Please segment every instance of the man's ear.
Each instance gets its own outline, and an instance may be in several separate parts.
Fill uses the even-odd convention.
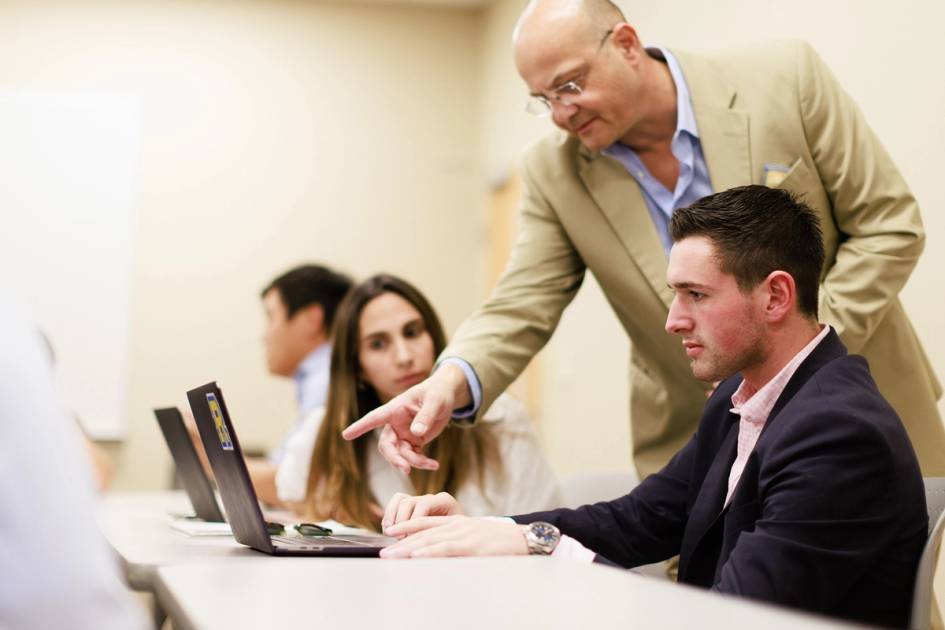
[[[616,46],[623,56],[634,59],[636,62],[644,54],[641,42],[634,28],[626,22],[621,22],[615,26],[611,35]]]
[[[775,270],[766,277],[762,284],[764,288],[766,300],[765,307],[766,318],[771,322],[780,322],[793,311],[796,305],[796,286],[793,277],[785,271]]]
[[[319,303],[313,303],[298,310],[295,315],[296,318],[301,318],[305,325],[308,332],[314,336],[319,336],[323,334],[327,335],[328,331],[324,330],[324,309]]]

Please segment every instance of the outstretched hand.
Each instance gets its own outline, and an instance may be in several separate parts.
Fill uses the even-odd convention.
[[[412,387],[366,415],[345,429],[342,434],[345,439],[352,440],[378,427],[383,427],[378,443],[378,450],[388,462],[406,474],[414,467],[419,469],[436,470],[439,465],[437,461],[423,454],[422,447],[440,434],[449,422],[453,409],[468,403],[468,387],[461,369],[452,365],[444,365],[432,375],[422,382]],[[466,395],[466,401],[461,400],[457,390]]]

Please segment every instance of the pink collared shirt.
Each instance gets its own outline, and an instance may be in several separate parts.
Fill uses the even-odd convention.
[[[724,505],[728,505],[750,455],[765,425],[773,407],[791,378],[802,363],[829,332],[830,327],[826,324],[817,336],[813,339],[799,352],[770,380],[757,391],[744,379],[731,398],[732,406],[731,412],[740,416],[736,458],[730,470],[727,493]]]
[[[767,383],[760,390],[755,390],[744,380],[731,398],[733,406],[731,412],[740,416],[737,455],[730,472],[725,505],[729,502],[744,469],[748,457],[754,448],[775,403],[798,368],[830,331],[830,325],[824,325],[818,335],[814,338],[800,351]],[[596,554],[573,538],[563,535],[552,556],[582,562],[592,562]]]

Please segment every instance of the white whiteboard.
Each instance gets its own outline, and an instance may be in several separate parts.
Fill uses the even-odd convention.
[[[37,324],[55,347],[57,381],[65,402],[78,415],[90,436],[102,439],[124,438],[134,205],[140,113],[135,99],[117,93],[82,92],[0,91],[0,261],[29,298]]]

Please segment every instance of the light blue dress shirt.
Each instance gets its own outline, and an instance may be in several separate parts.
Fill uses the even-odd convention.
[[[676,88],[677,96],[677,125],[671,143],[671,150],[679,162],[680,170],[674,190],[670,191],[651,174],[633,149],[618,142],[603,150],[603,154],[618,160],[639,185],[650,215],[667,255],[672,245],[668,228],[672,213],[678,208],[687,206],[713,192],[705,159],[703,155],[696,121],[688,87],[677,60],[667,49],[657,48],[665,58]]]
[[[677,98],[677,125],[671,141],[671,150],[679,162],[680,169],[674,190],[670,191],[652,175],[634,150],[618,142],[603,150],[603,154],[618,160],[640,187],[646,205],[667,256],[672,246],[668,228],[672,213],[678,208],[687,206],[713,192],[705,159],[702,150],[694,110],[686,81],[675,57],[667,49],[656,47],[665,59],[676,88]],[[456,357],[448,357],[441,362],[458,365],[464,371],[473,400],[472,404],[453,412],[453,419],[471,418],[478,412],[482,397],[481,384],[473,368],[463,359]]]
[[[304,417],[315,408],[325,406],[328,391],[331,353],[331,344],[323,343],[312,351],[301,363],[293,376],[297,390],[297,399],[299,410],[299,415]]]

